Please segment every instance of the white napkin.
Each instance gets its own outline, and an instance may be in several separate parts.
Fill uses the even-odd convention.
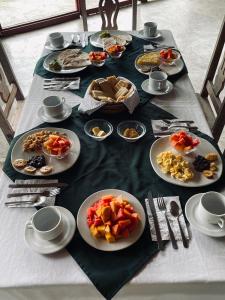
[[[167,216],[174,234],[176,240],[182,240],[182,239],[178,223],[177,218],[173,217],[170,212],[170,201],[174,201],[178,204],[180,208],[180,213],[181,211],[181,207],[180,203],[179,198],[178,196],[174,196],[172,197],[163,197],[164,199],[167,210]],[[154,200],[155,208],[158,219],[162,240],[170,240],[170,238],[168,228],[166,221],[164,212],[163,212],[159,210],[157,202],[157,198],[154,198]],[[148,219],[150,226],[150,233],[153,241],[157,241],[157,239],[154,225],[154,221],[152,216],[151,209],[150,210],[150,215],[148,215]],[[179,217],[180,222],[186,238],[189,239],[189,235],[183,214],[183,212]]]
[[[172,133],[170,132],[177,131],[179,129],[178,127],[171,129],[161,131],[160,127],[164,127],[169,126],[161,120],[151,120],[152,127],[154,136],[156,137],[161,136],[159,137],[163,136],[159,133],[167,134],[169,135]],[[196,127],[197,125],[194,123],[188,124],[184,122],[180,123],[173,124],[173,126],[187,126],[191,129],[192,127]],[[179,121],[179,119],[170,119],[170,121]],[[180,129],[182,129],[181,127]]]
[[[54,188],[52,187],[37,187],[33,188],[9,188],[8,193],[14,193],[33,192],[42,192],[48,190],[50,191]],[[39,179],[30,179],[28,180],[17,180],[16,179],[15,184],[25,184],[29,183],[33,184],[40,183],[56,183],[58,182],[57,178],[56,180],[52,179],[53,180]],[[7,199],[8,203],[10,201],[18,201],[33,200],[40,196],[36,195],[33,195],[29,196],[24,195],[26,196],[16,197],[15,197]],[[54,206],[55,202],[55,196],[51,196],[53,197],[45,197],[44,202],[39,205],[43,207],[46,206]],[[23,204],[24,206],[26,205],[24,204]]]
[[[95,100],[90,94],[89,91],[90,87],[88,87],[88,88],[83,99],[82,100],[80,105],[79,106],[78,111],[83,112],[81,113],[86,113],[89,115],[101,108],[103,106],[107,104],[109,102],[104,102]],[[133,85],[134,91],[133,95],[127,99],[123,101],[123,104],[127,107],[130,114],[132,114],[137,105],[139,104],[140,100],[137,90],[134,84],[127,79],[123,77],[117,77],[120,79],[125,80],[129,82]]]

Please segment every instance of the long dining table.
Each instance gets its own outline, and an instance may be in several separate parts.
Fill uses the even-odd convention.
[[[1,241],[0,254],[0,299],[8,300],[15,299],[31,299],[35,300],[60,299],[104,299],[77,263],[66,250],[50,255],[41,255],[28,248],[24,240],[24,231],[25,223],[35,211],[35,208],[22,209],[18,208],[10,209],[5,207],[6,195],[8,191],[7,186],[11,181],[3,172],[0,179],[0,237]],[[169,242],[165,250],[157,253],[137,275],[117,293],[114,299],[180,299],[202,299],[206,300],[217,299],[224,299],[225,285],[225,263],[224,238],[211,238],[202,234],[190,226],[191,234],[190,245],[188,249],[183,248],[179,241],[179,251],[175,251]],[[149,101],[177,117],[194,120],[201,131],[211,136],[210,130],[187,73],[175,82],[173,91],[169,94],[162,97],[155,97]],[[16,131],[16,136],[42,123],[37,114],[37,109],[45,97],[52,95],[64,96],[69,105],[74,106],[80,103],[81,98],[69,91],[48,91],[43,89],[43,78],[38,75],[34,75],[30,91],[25,103],[19,124]],[[172,33],[167,30],[162,30],[163,39],[162,43],[176,46]],[[72,33],[64,33],[64,38],[69,40]],[[44,49],[43,56],[49,53],[48,49]]]

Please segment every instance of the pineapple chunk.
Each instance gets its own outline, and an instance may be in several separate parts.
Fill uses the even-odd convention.
[[[95,238],[99,238],[100,236],[100,235],[97,229],[94,225],[95,224],[91,225],[90,229],[91,233]]]
[[[106,232],[105,235],[106,240],[110,243],[117,241],[116,240],[114,236],[109,232]]]
[[[105,223],[106,222],[110,219],[111,215],[111,210],[110,206],[104,206],[106,207],[102,207],[101,211],[101,215],[102,221]]]
[[[103,225],[99,225],[101,226],[97,226],[97,230],[99,234],[103,237],[105,236],[105,226]]]

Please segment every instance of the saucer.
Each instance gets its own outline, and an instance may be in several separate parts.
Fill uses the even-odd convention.
[[[198,205],[201,197],[203,193],[199,193],[192,196],[188,201],[185,206],[185,213],[188,220],[191,225],[196,229],[202,233],[209,236],[214,237],[221,237],[225,236],[225,228],[221,228],[218,226],[213,224],[205,223],[201,222],[201,221],[198,214]]]
[[[156,36],[151,36],[153,37],[149,36],[151,37],[146,37],[144,34],[144,30],[143,29],[138,32],[142,37],[143,38],[147,40],[151,40],[160,38],[162,35],[161,31],[157,30],[157,32]]]
[[[182,70],[184,67],[184,63],[182,59],[178,59],[175,63],[176,64],[170,65],[162,63],[159,67],[162,71],[166,72],[169,76],[177,74],[182,71]]]
[[[53,46],[49,40],[48,40],[45,45],[45,48],[52,51],[62,50],[68,48],[71,44],[70,42],[66,41],[64,41],[64,43],[62,47],[57,47]]]
[[[171,92],[173,88],[173,84],[169,81],[167,79],[167,87],[166,89],[161,91],[159,90],[154,90],[149,87],[149,79],[146,79],[146,80],[142,82],[141,86],[143,90],[147,93],[154,95],[165,95]]]
[[[52,117],[52,116],[46,114],[44,110],[44,108],[42,105],[38,110],[38,115],[41,120],[48,123],[56,123],[61,122],[68,118],[71,115],[72,111],[72,107],[66,104],[64,104],[64,109],[62,114],[56,117]]]
[[[50,241],[41,239],[34,231],[34,230],[27,227],[25,227],[25,240],[28,246],[33,250],[41,254],[49,254],[54,253],[64,248],[71,240],[74,234],[76,228],[76,224],[75,219],[71,212],[63,207],[56,206],[54,206],[60,210],[62,216],[63,226],[63,232],[56,238]]]

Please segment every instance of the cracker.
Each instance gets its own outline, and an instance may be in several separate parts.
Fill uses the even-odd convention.
[[[24,169],[24,171],[30,174],[34,174],[35,173],[37,169],[34,167],[30,166],[26,166]]]
[[[27,160],[23,159],[17,159],[13,161],[13,166],[19,169],[23,169],[27,164]]]
[[[40,172],[43,174],[48,174],[52,172],[53,168],[52,166],[46,165],[47,166],[42,166],[44,167],[40,168]]]

